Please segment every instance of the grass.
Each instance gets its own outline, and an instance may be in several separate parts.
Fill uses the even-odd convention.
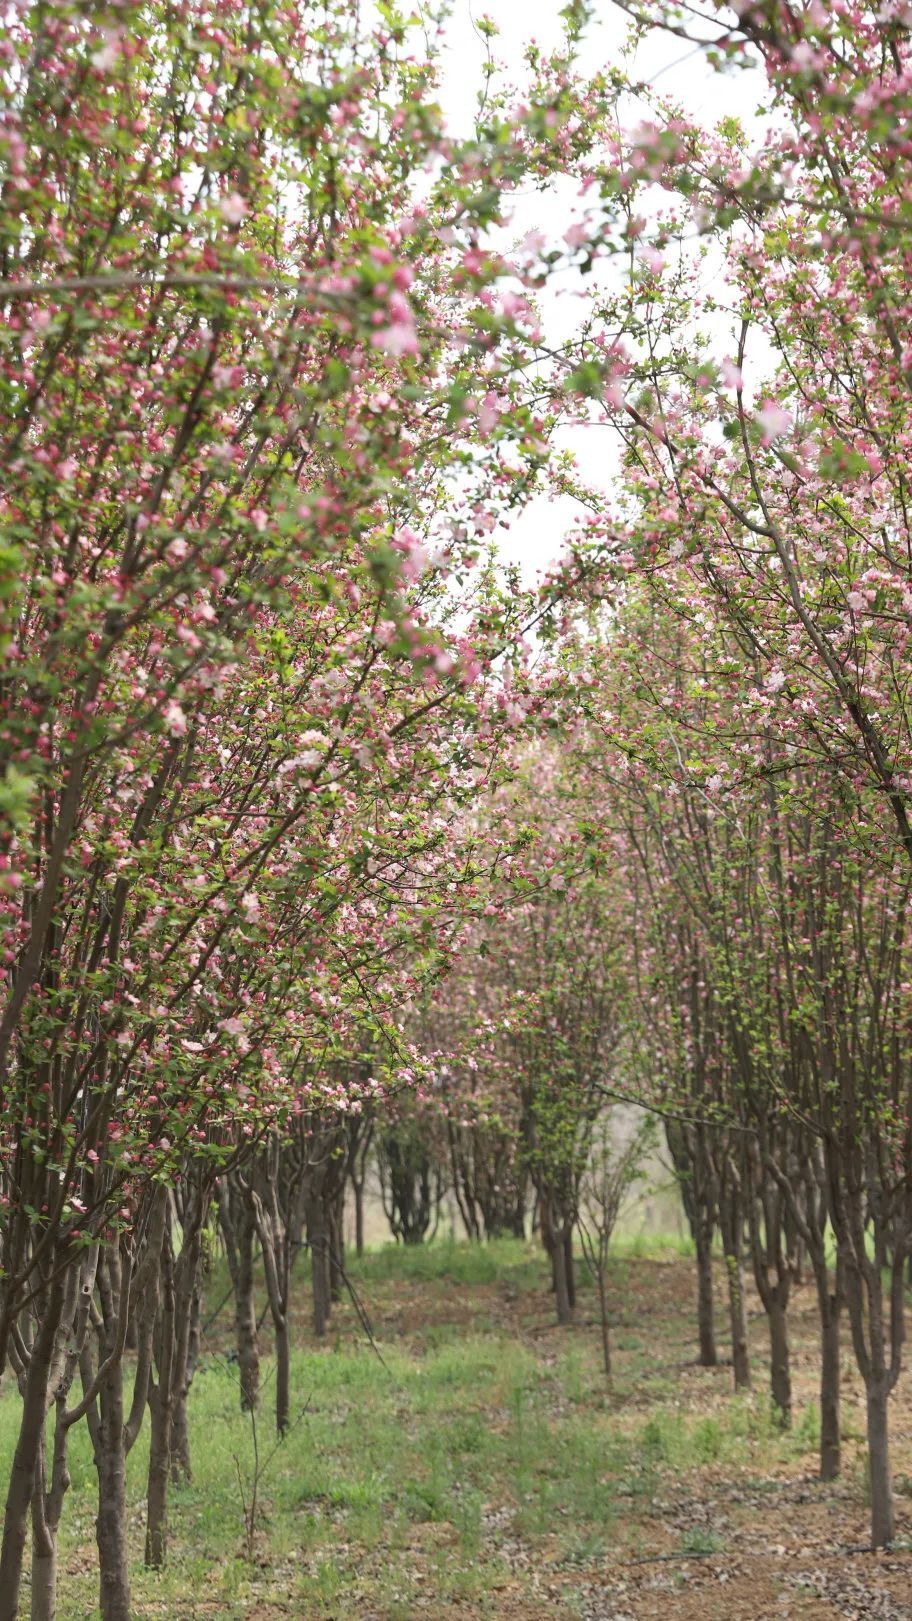
[[[812,1409],[801,1409],[791,1436],[774,1429],[764,1395],[682,1402],[679,1364],[692,1336],[690,1270],[675,1247],[622,1245],[611,1278],[618,1312],[616,1386],[609,1392],[601,1372],[592,1287],[581,1289],[578,1329],[555,1331],[542,1256],[533,1246],[506,1239],[485,1248],[444,1241],[418,1249],[383,1249],[352,1265],[352,1279],[374,1316],[383,1362],[367,1346],[350,1305],[339,1306],[328,1342],[307,1346],[305,1275],[298,1282],[301,1315],[293,1361],[293,1429],[273,1454],[261,1486],[252,1560],[247,1555],[240,1476],[248,1501],[255,1462],[251,1421],[239,1411],[236,1369],[225,1355],[230,1343],[227,1310],[210,1332],[189,1405],[194,1481],[172,1491],[170,1563],[162,1573],[145,1572],[141,1563],[147,1439],[144,1431],[128,1461],[134,1616],[314,1618],[519,1615],[551,1612],[502,1607],[530,1601],[541,1571],[574,1573],[603,1567],[607,1557],[655,1544],[657,1506],[670,1487],[704,1471],[762,1472],[810,1462],[816,1437]],[[84,1425],[72,1435],[72,1487],[63,1518],[59,1621],[87,1621],[95,1615],[94,1478]],[[0,1398],[0,1457],[11,1458],[19,1402],[8,1388]],[[714,1553],[723,1543],[710,1531],[686,1528],[667,1544],[686,1553]],[[258,1435],[261,1458],[271,1452],[271,1363],[265,1358]],[[634,1267],[655,1296],[651,1319],[629,1298]],[[569,1586],[559,1614],[573,1613]]]

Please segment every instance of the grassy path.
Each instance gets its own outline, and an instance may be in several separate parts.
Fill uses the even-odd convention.
[[[737,1400],[729,1392],[729,1369],[701,1370],[692,1364],[692,1265],[677,1252],[621,1252],[613,1271],[616,1378],[609,1392],[600,1373],[592,1290],[581,1289],[578,1324],[569,1332],[554,1328],[543,1263],[535,1247],[507,1241],[481,1250],[441,1243],[424,1252],[384,1251],[367,1257],[353,1271],[372,1316],[384,1364],[367,1348],[351,1305],[341,1305],[326,1345],[307,1344],[305,1275],[300,1276],[293,1383],[296,1423],[265,1469],[252,1545],[246,1547],[242,1487],[249,1505],[253,1465],[251,1422],[239,1412],[226,1313],[210,1329],[191,1401],[194,1482],[172,1495],[172,1559],[161,1575],[141,1569],[145,1448],[141,1439],[129,1461],[135,1617],[360,1621],[582,1618],[586,1621],[765,1621],[765,1617],[912,1617],[912,1552],[877,1558],[847,1551],[865,1539],[864,1482],[860,1464],[861,1412],[852,1382],[846,1388],[847,1467],[843,1482],[826,1489],[815,1483],[814,1318],[811,1290],[799,1290],[793,1320],[796,1428],[784,1437],[770,1423],[765,1390],[764,1323],[753,1315],[756,1391]],[[93,1474],[83,1433],[74,1436],[71,1492],[65,1513],[60,1621],[85,1621],[94,1614]],[[912,1491],[910,1405],[902,1389],[894,1411],[898,1484]],[[270,1364],[266,1359],[258,1439],[261,1458],[272,1452]],[[0,1400],[0,1455],[11,1456],[16,1398],[8,1389]],[[909,1498],[899,1496],[901,1535],[910,1534]]]

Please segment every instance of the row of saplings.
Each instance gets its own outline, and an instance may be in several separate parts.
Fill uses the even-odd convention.
[[[241,1407],[252,1412],[258,1403],[260,1331],[268,1314],[275,1354],[275,1423],[281,1436],[290,1422],[290,1300],[296,1257],[309,1250],[314,1332],[324,1335],[334,1301],[350,1286],[345,1267],[343,1212],[347,1196],[354,1209],[357,1248],[363,1249],[365,1184],[374,1165],[392,1233],[403,1242],[417,1243],[434,1231],[445,1189],[452,1191],[469,1235],[477,1239],[536,1229],[550,1257],[558,1317],[569,1321],[575,1300],[573,1234],[578,1235],[600,1291],[605,1369],[611,1373],[605,1269],[613,1225],[647,1139],[636,1132],[622,1152],[599,1153],[593,1130],[563,1163],[523,1152],[508,1132],[487,1125],[409,1124],[377,1129],[368,1111],[345,1117],[299,1119],[293,1136],[265,1140],[219,1173],[192,1160],[170,1190],[152,1184],[134,1216],[130,1240],[85,1249],[40,1285],[10,1336],[10,1358],[18,1376],[24,1406],[4,1523],[4,1544],[32,1532],[31,1621],[47,1621],[55,1614],[58,1534],[69,1482],[66,1453],[73,1425],[87,1423],[98,1477],[97,1537],[103,1621],[130,1621],[125,1465],[148,1408],[150,1427],[145,1559],[154,1568],[166,1558],[169,1484],[191,1476],[187,1406],[205,1326],[203,1292],[215,1233],[224,1251],[230,1277]],[[744,1270],[749,1261],[769,1327],[772,1402],[783,1425],[791,1421],[787,1307],[791,1288],[807,1268],[816,1280],[821,1326],[820,1475],[832,1480],[840,1467],[840,1316],[847,1306],[853,1343],[868,1391],[872,1492],[885,1469],[890,1491],[885,1399],[898,1374],[903,1314],[903,1268],[894,1219],[878,1201],[876,1181],[869,1175],[862,1202],[863,1226],[851,1265],[837,1244],[837,1266],[829,1266],[832,1238],[846,1212],[833,1212],[823,1149],[795,1123],[781,1123],[766,1143],[753,1131],[670,1122],[665,1130],[696,1250],[699,1356],[705,1366],[717,1362],[711,1257],[718,1238],[725,1254],[734,1386],[749,1386]],[[889,1278],[884,1319],[879,1325],[863,1302],[879,1298],[861,1265]],[[870,1424],[872,1385],[879,1373],[883,1392],[882,1426]],[[257,1317],[259,1280],[265,1283],[267,1310]],[[45,1388],[49,1397],[31,1411],[31,1391]],[[17,1613],[0,1592],[0,1621]]]
[[[845,1318],[866,1391],[870,1489],[875,1543],[892,1539],[894,1518],[888,1434],[888,1400],[900,1374],[908,1274],[912,1268],[904,1202],[884,1195],[868,1145],[858,1138],[854,1197],[847,1199],[828,1172],[826,1142],[797,1119],[784,1114],[761,1128],[668,1119],[663,1129],[696,1255],[696,1323],[699,1363],[713,1367],[719,1362],[713,1256],[722,1248],[733,1388],[751,1387],[745,1275],[750,1271],[768,1329],[770,1398],[775,1419],[785,1429],[793,1422],[788,1309],[793,1289],[807,1277],[813,1280],[820,1325],[819,1471],[822,1481],[835,1480],[841,1469],[841,1329]],[[570,1322],[576,1302],[575,1255],[581,1250],[598,1289],[605,1373],[611,1373],[607,1268],[612,1234],[626,1192],[654,1141],[648,1120],[624,1140],[610,1112],[587,1121],[566,1155],[529,1151],[527,1138],[502,1127],[429,1116],[374,1133],[369,1115],[349,1123],[345,1153],[320,1161],[323,1205],[315,1191],[313,1162],[305,1174],[304,1237],[288,1214],[250,1225],[244,1201],[225,1179],[219,1213],[234,1285],[242,1405],[256,1398],[256,1333],[250,1261],[255,1236],[261,1245],[279,1368],[276,1420],[280,1430],[287,1421],[287,1290],[296,1249],[307,1244],[313,1255],[314,1332],[324,1333],[332,1300],[346,1287],[341,1208],[348,1188],[354,1206],[358,1253],[363,1249],[363,1201],[368,1162],[373,1163],[391,1233],[402,1242],[416,1244],[437,1231],[444,1194],[450,1192],[471,1239],[537,1233],[549,1257],[558,1321]],[[287,1182],[290,1212],[298,1195],[293,1177]],[[270,1173],[270,1196],[275,1199],[276,1178]]]
[[[784,1429],[792,1424],[792,1394],[788,1310],[793,1287],[808,1275],[815,1285],[820,1344],[819,1469],[821,1480],[835,1480],[841,1469],[841,1329],[845,1318],[865,1391],[873,1543],[881,1546],[894,1538],[894,1512],[889,1447],[888,1402],[901,1370],[907,1288],[912,1262],[909,1191],[901,1181],[880,1175],[877,1154],[862,1132],[831,1142],[793,1114],[783,1112],[758,1123],[715,1125],[695,1119],[666,1119],[663,1129],[695,1249],[698,1357],[704,1367],[718,1364],[713,1255],[722,1247],[734,1389],[751,1387],[745,1276],[749,1268],[768,1328],[770,1392],[773,1412]],[[464,1121],[396,1132],[382,1144],[377,1157],[380,1183],[393,1234],[414,1243],[428,1230],[445,1185],[451,1188],[468,1234],[475,1238],[537,1230],[549,1255],[558,1320],[569,1322],[575,1305],[574,1242],[576,1236],[598,1286],[606,1374],[611,1370],[605,1269],[611,1236],[624,1195],[651,1140],[648,1129],[636,1130],[619,1152],[611,1119],[595,1116],[578,1123],[565,1153],[537,1142],[525,1153],[528,1135]]]
[[[841,1134],[838,1141],[816,1131],[797,1114],[783,1111],[754,1122],[715,1124],[682,1117],[664,1121],[665,1138],[695,1248],[698,1357],[704,1367],[718,1364],[713,1255],[722,1250],[734,1389],[751,1387],[745,1276],[750,1270],[768,1328],[770,1394],[774,1415],[784,1429],[792,1424],[792,1390],[788,1310],[793,1288],[807,1276],[813,1280],[820,1328],[819,1469],[821,1480],[834,1480],[840,1472],[842,1448],[840,1401],[843,1321],[865,1389],[873,1545],[889,1544],[895,1531],[887,1404],[900,1376],[908,1282],[912,1269],[909,1189],[891,1166],[885,1176],[874,1146],[861,1130]],[[377,1169],[393,1234],[414,1242],[429,1229],[444,1186],[450,1186],[467,1232],[475,1238],[537,1230],[549,1255],[558,1320],[569,1322],[575,1305],[574,1238],[578,1240],[598,1286],[606,1374],[611,1375],[606,1270],[611,1237],[622,1200],[652,1139],[647,1126],[633,1133],[619,1152],[611,1115],[580,1120],[565,1150],[486,1124],[447,1121],[399,1131],[380,1144]]]

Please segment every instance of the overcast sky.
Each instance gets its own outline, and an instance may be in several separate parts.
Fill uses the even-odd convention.
[[[452,17],[446,29],[441,100],[448,127],[457,135],[471,134],[485,57],[485,44],[474,23],[487,13],[501,30],[492,48],[509,81],[524,82],[524,49],[533,38],[546,51],[559,44],[562,32],[559,13],[565,0],[454,0]],[[762,97],[763,81],[759,71],[719,74],[708,65],[703,52],[690,50],[683,41],[656,32],[627,64],[628,71],[681,104],[687,114],[710,127],[729,113],[738,116],[749,130],[760,131],[751,113]],[[498,530],[497,541],[503,557],[520,562],[527,580],[553,561],[561,549],[562,536],[573,523],[576,505],[568,499],[554,504],[539,498],[515,520],[508,534]],[[532,191],[516,200],[509,236],[515,241],[535,227],[557,243],[579,209],[575,185],[556,186],[546,193]],[[588,30],[579,59],[584,71],[619,59],[629,22],[610,0],[598,0],[596,23]],[[611,478],[616,455],[610,429],[594,427],[562,430],[559,443],[572,449],[586,478]],[[546,294],[542,306],[545,327],[557,338],[566,333],[573,320],[572,282],[580,283],[576,272],[561,295]],[[727,335],[719,326],[719,345],[724,349]],[[631,105],[631,123],[637,122],[635,108]]]

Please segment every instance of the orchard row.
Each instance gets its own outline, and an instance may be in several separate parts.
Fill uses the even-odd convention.
[[[243,1399],[256,1395],[249,1304],[253,1244],[263,1253],[277,1356],[278,1428],[287,1423],[288,1290],[295,1245],[333,1255],[333,1179],[365,1149],[358,1122],[381,1129],[392,1179],[404,1121],[444,1120],[471,1231],[502,1223],[516,1177],[532,1178],[554,1265],[558,1311],[571,1310],[572,1233],[585,1206],[600,1255],[626,1162],[601,1140],[602,1104],[622,1098],[665,1124],[700,1254],[702,1352],[713,1355],[707,1256],[716,1230],[728,1256],[736,1370],[743,1333],[742,1264],[749,1255],[770,1325],[776,1406],[788,1417],[787,1303],[799,1255],[813,1265],[821,1307],[825,1471],[838,1467],[838,1320],[844,1313],[867,1392],[874,1543],[893,1537],[886,1403],[901,1369],[905,1263],[912,1240],[909,975],[905,924],[912,860],[908,646],[912,615],[908,474],[910,368],[909,20],[906,6],[741,0],[732,10],[624,3],[636,30],[693,28],[719,69],[763,68],[767,108],[759,140],[732,119],[708,133],[632,77],[629,57],[593,70],[588,6],[565,6],[560,49],[530,51],[518,91],[497,70],[494,32],[472,137],[449,137],[435,102],[442,40],[380,4],[370,22],[342,0],[192,0],[89,10],[8,0],[0,45],[0,430],[2,434],[0,894],[0,1365],[22,1395],[0,1550],[0,1621],[17,1616],[30,1527],[34,1621],[53,1615],[70,1430],[88,1425],[97,1469],[100,1600],[104,1621],[129,1618],[124,1462],[148,1411],[152,1437],[147,1558],[165,1558],[169,1474],[187,1465],[185,1420],[204,1241],[216,1211],[235,1282]],[[534,586],[498,564],[491,537],[549,500],[575,511],[554,570]],[[536,229],[505,249],[515,201],[560,193],[571,179],[575,214],[555,242]],[[587,481],[561,444],[601,434],[612,480]],[[554,289],[578,302],[571,336],[551,336]],[[334,1272],[328,1261],[315,1308],[324,1319]]]

